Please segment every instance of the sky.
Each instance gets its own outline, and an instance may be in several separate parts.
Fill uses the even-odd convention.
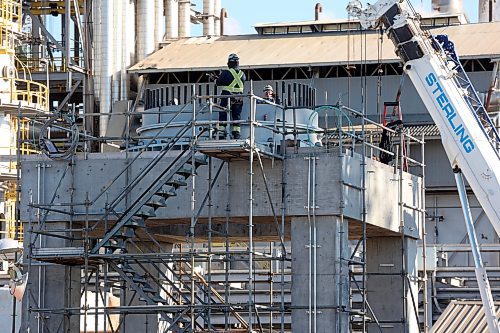
[[[316,3],[320,2],[323,8],[322,19],[338,19],[347,18],[347,14],[345,8],[349,1],[347,0],[237,0],[222,0],[222,7],[226,8],[229,16],[226,22],[226,31],[228,35],[249,34],[255,33],[254,25],[258,23],[264,23],[311,20],[314,19],[314,10]],[[464,11],[471,22],[477,22],[478,0],[463,0]],[[417,11],[421,13],[431,13],[431,0],[413,0],[411,2]],[[202,0],[193,0],[195,10],[202,11]],[[201,35],[201,27],[193,27],[193,35]],[[362,1],[364,5],[367,1]],[[371,3],[377,2],[372,0]]]

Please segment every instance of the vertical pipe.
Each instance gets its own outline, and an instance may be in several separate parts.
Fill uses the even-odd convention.
[[[191,190],[191,224],[190,228],[191,242],[191,249],[190,251],[192,260],[191,265],[191,303],[192,307],[191,314],[191,326],[192,328],[196,327],[195,320],[196,320],[194,307],[195,303],[195,263],[194,259],[195,253],[195,234],[196,212],[196,186],[196,162],[195,158],[196,146],[195,148],[196,142],[196,104],[194,98],[195,94],[196,94],[194,85],[192,85],[192,97],[190,101],[192,109],[191,130],[191,139],[192,143],[191,148],[191,179],[192,183]]]
[[[123,35],[124,27],[122,26],[123,18],[123,0],[115,0],[113,1],[109,1],[114,3],[113,16],[113,33],[114,58],[113,65],[112,90],[112,103],[120,100],[121,76],[122,55],[124,46],[123,43]]]
[[[227,12],[225,8],[222,8],[220,12],[220,18],[219,16],[220,21],[219,25],[220,31],[219,35],[224,35],[225,33],[225,22],[228,16]]]
[[[315,6],[315,19],[317,22],[320,18],[320,14],[322,13],[323,9],[321,3],[317,3]]]
[[[101,17],[101,10],[102,0],[93,0],[92,10],[93,32],[94,37],[93,44],[93,65],[94,87],[94,92],[97,98],[101,97],[100,96],[100,86],[101,58]]]
[[[478,21],[481,22],[489,22],[493,19],[490,15],[491,11],[491,1],[489,0],[479,0],[478,13]]]
[[[280,107],[283,119],[282,134],[281,146],[280,153],[283,158],[282,166],[281,185],[281,229],[280,231],[281,239],[285,239],[285,223],[287,207],[286,203],[287,181],[287,165],[285,150],[285,128],[284,121],[285,111],[284,107]],[[284,332],[285,328],[285,281],[285,260],[287,255],[286,248],[281,248],[280,265],[280,294],[281,298],[280,309],[280,332]],[[278,129],[276,111],[274,117],[275,124],[275,128]],[[284,90],[284,82],[282,82],[282,87]],[[283,89],[281,92],[283,102]]]
[[[314,155],[312,158],[312,191],[311,195],[312,199],[312,208],[313,234],[313,246],[312,244],[313,252],[313,274],[314,278],[313,283],[313,321],[314,333],[318,332],[317,327],[317,291],[317,248],[318,247],[317,240],[317,231],[315,211],[316,202],[315,204],[316,196],[316,158]]]
[[[248,331],[252,333],[253,323],[253,301],[254,283],[253,276],[254,272],[253,267],[253,202],[253,166],[255,143],[255,139],[254,132],[256,100],[253,95],[253,81],[250,84],[250,122],[249,126],[250,134],[249,138],[250,142],[249,163],[249,206],[248,229],[248,250],[249,260],[248,293]]]
[[[179,16],[178,23],[179,21],[178,30],[178,34],[179,38],[183,38],[190,37],[190,22],[191,4],[190,0],[179,0]]]
[[[100,40],[101,44],[101,53],[100,86],[100,113],[105,114],[111,112],[111,87],[113,71],[113,1],[101,1],[101,36]],[[108,117],[100,116],[100,135],[105,137],[108,123]]]
[[[462,0],[432,0],[432,7],[433,11],[440,13],[453,14],[463,13],[463,7]]]
[[[221,22],[222,18],[221,16],[222,12],[221,7],[221,0],[214,0],[214,14],[213,18],[214,26],[214,35],[216,36],[220,36],[221,34]]]
[[[130,42],[130,38],[128,37],[128,33],[123,33],[126,29],[128,30],[127,23],[131,21],[131,8],[129,1],[124,1],[122,7],[121,23],[122,29],[121,41],[122,45],[121,51],[120,72],[120,100],[128,100],[129,82],[127,70],[131,63],[130,54],[130,50],[134,44]]]
[[[214,0],[203,0],[203,35],[206,36],[213,36],[214,34]]]
[[[155,0],[154,17],[155,17],[154,30],[154,48],[155,50],[159,49],[159,44],[163,41],[164,31],[165,31],[164,24],[165,23],[164,16],[164,0]]]
[[[65,61],[65,67],[71,64],[71,28],[72,24],[71,17],[71,0],[66,0],[65,6],[64,25],[64,43],[66,56]],[[69,70],[67,70],[67,75],[66,90],[70,92],[72,85],[72,72]]]
[[[307,205],[308,227],[309,231],[308,250],[308,259],[309,257],[308,264],[308,332],[311,333],[312,331],[312,279],[313,281],[312,274],[312,229],[310,209],[311,207],[311,159],[307,158],[308,163],[307,184]]]
[[[178,0],[166,0],[165,5],[165,22],[166,38],[167,40],[176,39],[179,37],[179,4]]]
[[[137,2],[137,15],[136,19],[137,33],[137,49],[136,60],[139,61],[143,59],[155,50],[155,46],[154,32],[155,28],[155,20],[151,18],[152,14],[155,9],[155,0],[142,0]]]

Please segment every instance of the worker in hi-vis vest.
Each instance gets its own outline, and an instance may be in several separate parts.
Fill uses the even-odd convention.
[[[222,86],[221,95],[231,95],[231,98],[221,98],[220,105],[224,107],[228,107],[228,100],[230,100],[229,108],[231,111],[231,121],[238,121],[241,119],[241,115],[243,103],[242,97],[236,95],[242,95],[246,76],[239,68],[239,57],[235,54],[230,54],[228,58],[228,69],[222,71],[216,81],[217,86]],[[232,125],[232,135],[233,139],[240,139],[240,123],[236,123]],[[227,123],[222,123],[217,127],[218,134],[225,138],[226,128]],[[227,121],[227,111],[219,111],[219,121],[223,122]]]

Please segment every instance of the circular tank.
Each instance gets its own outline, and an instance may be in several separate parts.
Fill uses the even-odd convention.
[[[153,148],[158,148],[168,141],[170,137],[175,137],[184,126],[188,122],[192,119],[192,105],[170,105],[146,110],[142,117],[142,126],[137,129],[137,133],[143,138],[139,141],[139,147],[148,144],[154,136],[161,132],[157,139],[149,146]],[[282,140],[283,124],[283,109],[277,106],[268,104],[257,104],[256,111],[256,120],[261,124],[255,128],[255,139],[256,143],[266,145],[275,144],[280,145]],[[295,128],[297,129],[300,146],[312,146],[321,144],[318,132],[322,130],[318,126],[318,118],[316,112],[311,109],[304,108],[295,110],[295,117],[292,109],[284,110],[285,127],[287,132],[292,132]],[[211,115],[208,108],[197,104],[197,121],[218,121],[218,111],[213,111]],[[241,118],[242,121],[249,120],[250,116],[250,107],[248,103],[244,103]],[[242,123],[241,126],[241,139],[246,139],[250,137],[249,124]],[[192,132],[190,129],[182,136],[186,139],[181,140],[181,144],[189,142]],[[201,132],[209,124],[200,124],[196,129],[197,134]],[[287,134],[286,139],[294,139],[293,134]],[[181,113],[174,118],[175,114],[182,109]],[[276,133],[272,128],[278,129],[281,133]],[[208,133],[204,137],[208,139]],[[296,121],[294,126],[294,117]],[[167,126],[166,124],[171,121]]]

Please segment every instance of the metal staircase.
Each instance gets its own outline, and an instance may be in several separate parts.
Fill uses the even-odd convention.
[[[105,233],[101,240],[92,248],[91,253],[96,255],[102,247],[113,251],[117,249],[125,250],[125,244],[127,239],[132,238],[136,236],[135,231],[139,228],[145,227],[145,220],[156,216],[155,212],[159,208],[167,206],[166,202],[168,198],[176,196],[176,191],[181,187],[187,186],[186,180],[192,175],[199,166],[207,164],[205,160],[196,156],[191,150],[183,150],[155,180],[148,186],[144,192],[140,194],[120,216],[113,227]],[[193,166],[194,168],[188,169]]]
[[[89,254],[101,258],[102,262],[119,275],[127,289],[132,290],[136,296],[162,318],[168,325],[168,330],[172,332],[193,331],[204,327],[198,319],[203,313],[192,308],[193,304],[207,302],[206,296],[203,300],[194,290],[204,290],[201,280],[185,282],[172,267],[172,261],[167,257],[172,255],[162,247],[147,230],[146,220],[155,216],[158,209],[166,207],[168,199],[176,196],[177,189],[188,186],[187,180],[194,175],[199,167],[207,164],[205,157],[196,154],[191,144],[179,152],[165,168],[159,164],[191,127],[192,123],[188,122],[163,148],[148,165],[108,206],[106,212],[92,228],[95,229],[109,219],[116,215],[116,221],[99,239],[89,250]],[[124,200],[143,180],[155,168],[164,168],[155,179],[138,195],[134,195],[134,199],[121,214],[116,214],[115,210]],[[192,142],[196,142],[203,132],[192,138]],[[145,254],[158,254],[157,259]],[[183,274],[188,275],[192,274],[184,269]],[[137,160],[133,159],[129,166]],[[216,302],[215,298],[209,301]],[[153,249],[150,244],[155,244]]]

